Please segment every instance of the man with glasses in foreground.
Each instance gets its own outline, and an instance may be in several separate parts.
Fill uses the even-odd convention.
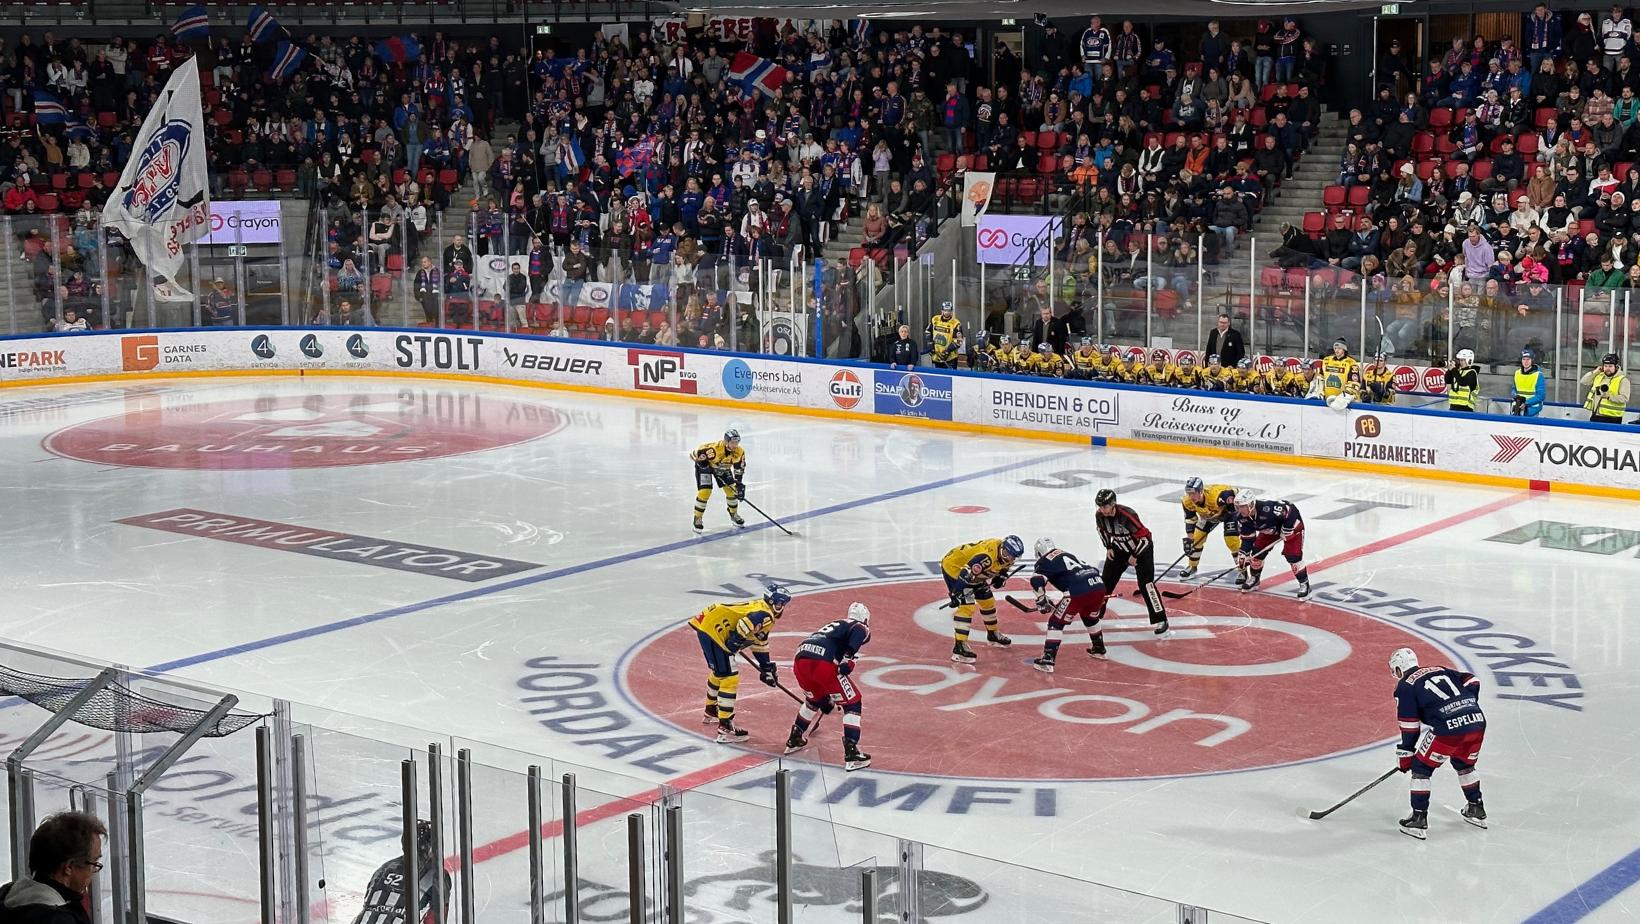
[[[28,854],[28,874],[0,888],[0,920],[12,924],[89,924],[90,918],[84,902],[93,878],[102,869],[103,841],[107,834],[105,825],[93,815],[77,812],[66,812],[48,816],[31,836]]]

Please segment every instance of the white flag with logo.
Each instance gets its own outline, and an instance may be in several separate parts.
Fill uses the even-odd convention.
[[[474,286],[479,296],[489,296],[500,299],[505,299],[507,291],[507,279],[510,269],[507,257],[497,254],[478,258],[474,281]]]
[[[169,280],[171,289],[181,291],[174,278],[184,262],[184,246],[210,233],[210,219],[204,128],[197,61],[191,57],[175,70],[144,121],[117,187],[113,190],[102,213],[102,225],[116,228],[128,239],[136,256],[154,275]]]
[[[970,170],[964,173],[964,186],[961,216],[961,226],[968,227],[975,225],[978,216],[985,214],[991,198],[996,176],[996,172],[978,172]]]

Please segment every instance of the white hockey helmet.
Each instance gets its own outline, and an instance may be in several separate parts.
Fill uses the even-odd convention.
[[[1234,504],[1236,507],[1251,506],[1256,502],[1257,498],[1254,492],[1249,489],[1238,489],[1234,496]]]
[[[1473,350],[1467,348],[1457,352],[1457,358],[1461,363],[1468,364],[1473,364],[1475,360],[1475,354]]]
[[[1419,667],[1416,653],[1411,648],[1399,648],[1390,655],[1389,662],[1392,672],[1397,678],[1401,678]]]
[[[1039,558],[1044,557],[1056,547],[1051,538],[1044,537],[1039,539],[1035,542],[1034,549],[1035,555]]]
[[[857,601],[851,603],[848,608],[847,615],[847,619],[865,625],[869,625],[870,613],[869,608],[863,603]]]

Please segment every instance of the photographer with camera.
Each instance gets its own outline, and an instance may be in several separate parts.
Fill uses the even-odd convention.
[[[1581,377],[1580,384],[1589,388],[1584,407],[1591,412],[1590,422],[1622,424],[1622,417],[1630,398],[1630,383],[1628,377],[1619,367],[1619,359],[1617,353],[1608,353],[1604,357],[1600,366]]]
[[[1514,385],[1515,391],[1511,407],[1511,415],[1533,417],[1540,415],[1546,396],[1545,378],[1541,369],[1536,362],[1535,352],[1530,347],[1522,350],[1520,358],[1520,368],[1514,372]]]

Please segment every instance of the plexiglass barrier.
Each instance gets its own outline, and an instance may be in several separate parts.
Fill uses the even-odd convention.
[[[1093,908],[1102,920],[1178,921],[1177,903],[1022,867],[946,845],[925,844],[881,832],[862,794],[880,782],[827,762],[840,747],[841,725],[815,727],[811,754],[781,758],[725,747],[709,767],[647,780],[608,766],[557,759],[327,710],[114,669],[115,682],[153,701],[186,708],[231,700],[250,723],[230,734],[195,741],[142,788],[142,779],[183,735],[135,730],[155,717],[124,716],[134,730],[100,731],[67,719],[28,759],[9,767],[7,860],[39,820],[57,811],[89,810],[107,822],[111,833],[93,895],[97,921],[128,921],[136,911],[175,921],[353,922],[364,909],[403,905],[407,807],[414,809],[417,886],[410,898],[435,920],[448,922],[627,921],[871,921],[940,919],[973,913],[986,920],[1085,921]],[[0,650],[0,668],[59,680],[53,690],[86,690],[108,665],[9,643]],[[0,731],[12,752],[55,714],[14,697],[0,709]]]

